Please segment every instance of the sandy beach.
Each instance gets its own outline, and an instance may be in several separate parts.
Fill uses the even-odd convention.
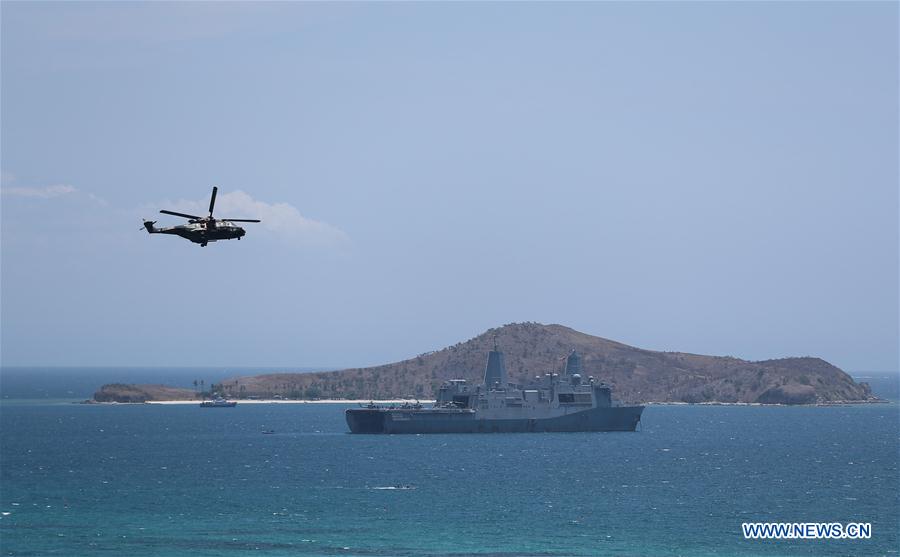
[[[258,399],[248,400],[239,399],[235,401],[242,405],[245,404],[366,404],[370,403],[381,404],[402,404],[406,403],[413,404],[417,402],[424,404],[429,404],[435,402],[431,400],[402,399],[392,400],[357,400],[335,399],[307,400]],[[196,400],[176,400],[172,401],[147,401],[142,404],[148,404],[171,405],[198,404],[202,401]]]

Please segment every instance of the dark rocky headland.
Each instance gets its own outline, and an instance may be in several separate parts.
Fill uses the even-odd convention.
[[[795,357],[761,361],[748,361],[737,358],[645,350],[576,331],[564,326],[533,323],[517,323],[491,329],[473,339],[403,361],[374,367],[310,373],[286,373],[236,377],[213,386],[214,390],[230,398],[343,399],[431,398],[442,381],[459,377],[476,384],[481,381],[487,353],[496,342],[505,353],[510,380],[522,384],[536,375],[560,370],[565,356],[574,348],[582,355],[584,374],[613,385],[616,398],[629,403],[718,403],[815,404],[873,402],[878,401],[866,383],[857,383],[844,371],[817,357]],[[152,395],[145,385],[106,385],[95,396],[95,400],[117,400],[117,392],[137,399],[150,394],[145,400],[173,400],[175,394],[153,389]],[[193,398],[196,393],[180,388],[182,400]]]

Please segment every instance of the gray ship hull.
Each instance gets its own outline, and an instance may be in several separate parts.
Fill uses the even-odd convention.
[[[614,406],[609,407],[595,407],[556,416],[537,418],[514,418],[508,419],[479,417],[478,412],[470,409],[412,409],[368,408],[348,409],[345,415],[351,433],[417,434],[426,433],[514,433],[537,432],[583,432],[636,431],[644,406]]]

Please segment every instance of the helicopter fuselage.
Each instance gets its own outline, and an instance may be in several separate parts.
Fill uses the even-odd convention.
[[[193,222],[183,225],[157,228],[150,222],[144,224],[150,234],[167,234],[176,235],[203,246],[210,242],[214,242],[220,240],[239,239],[246,234],[244,229],[227,221],[216,221],[213,226],[209,226],[208,222]]]

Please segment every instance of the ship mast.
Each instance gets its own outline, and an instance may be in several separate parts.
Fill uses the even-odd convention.
[[[490,390],[495,384],[499,384],[499,388],[507,388],[508,380],[505,364],[505,360],[503,352],[499,350],[496,335],[494,335],[494,347],[489,353],[484,375],[484,383],[486,390]]]

